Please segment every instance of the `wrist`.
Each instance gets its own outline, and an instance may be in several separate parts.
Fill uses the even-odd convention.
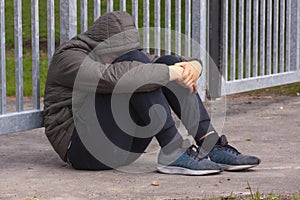
[[[172,81],[180,79],[182,75],[183,69],[183,68],[179,66],[172,65],[170,66],[169,67],[169,81]]]
[[[200,77],[203,70],[203,68],[201,64],[201,63],[196,60],[191,61],[189,62],[193,67],[195,69],[199,72],[199,76],[198,79]]]

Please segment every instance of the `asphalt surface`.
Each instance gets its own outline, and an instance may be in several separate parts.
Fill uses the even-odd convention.
[[[45,137],[44,128],[22,132],[0,135],[0,199],[129,199],[186,199],[234,196],[245,197],[251,193],[259,192],[266,195],[271,193],[284,196],[299,195],[300,189],[300,96],[282,96],[265,94],[263,95],[239,95],[226,98],[226,115],[222,109],[215,116],[218,127],[227,137],[231,145],[235,146],[239,151],[260,157],[262,162],[259,166],[249,171],[235,172],[223,172],[219,175],[205,176],[188,176],[159,174],[155,170],[158,148],[157,141],[153,142],[136,166],[126,169],[103,171],[76,171],[60,160]],[[212,105],[208,103],[209,110],[219,110]],[[226,116],[224,126],[223,125],[222,116]],[[222,106],[225,101],[220,101]]]

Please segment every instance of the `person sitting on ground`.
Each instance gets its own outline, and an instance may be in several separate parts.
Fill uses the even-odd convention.
[[[185,58],[181,56],[166,55],[161,57],[150,55],[143,50],[140,45],[138,32],[130,15],[122,11],[115,11],[103,15],[85,32],[76,36],[69,41],[59,46],[52,58],[47,77],[44,97],[44,118],[45,132],[50,142],[63,161],[68,162],[74,169],[89,170],[101,170],[117,168],[132,163],[143,153],[155,136],[161,148],[158,157],[158,172],[173,174],[203,175],[218,173],[225,169],[229,171],[246,169],[257,166],[260,162],[259,158],[239,153],[236,149],[229,145],[225,136],[220,136],[214,128],[207,112],[197,92],[197,81],[201,74],[202,68],[201,62],[196,59]],[[179,118],[195,141],[195,146],[185,142],[176,127],[171,112],[171,108]]]

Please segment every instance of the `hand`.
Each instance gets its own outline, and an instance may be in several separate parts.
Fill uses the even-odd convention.
[[[173,66],[169,66],[169,69],[170,81],[174,81],[174,80],[178,82],[181,85],[186,88],[190,90],[191,93],[197,90],[194,89],[196,88],[194,84],[188,84],[188,80],[187,82],[184,78],[183,80],[183,73],[184,69],[181,66],[177,65],[171,65]]]
[[[196,62],[192,61],[193,62],[183,62],[177,63],[174,65],[180,66],[184,69],[183,76],[184,79],[191,80],[194,82],[196,82],[200,76],[202,71],[202,67],[199,62],[195,61]],[[197,64],[200,66],[193,66]]]
[[[201,74],[202,68],[202,67],[199,62],[198,64],[199,64],[198,68],[195,66],[194,66],[192,62],[183,62],[179,63],[176,63],[175,66],[179,66],[183,68],[182,81],[183,85],[184,85],[188,88],[193,88],[189,90],[192,92],[197,92],[197,83],[196,83]],[[196,64],[198,63],[193,63]]]

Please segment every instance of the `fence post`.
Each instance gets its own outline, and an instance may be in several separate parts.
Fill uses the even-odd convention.
[[[32,17],[31,21],[32,25],[32,100],[33,108],[36,109],[40,109],[40,68],[39,70],[40,65],[39,38],[39,0],[31,0],[31,9]]]
[[[81,33],[85,32],[88,28],[88,4],[87,0],[80,0],[80,11],[81,15],[80,13],[81,18],[80,16],[81,29]]]
[[[160,13],[161,9],[160,10],[161,1],[159,0],[155,0],[154,3],[154,33],[155,31],[154,38],[154,51],[156,55],[160,56],[161,50],[161,15]]]
[[[23,51],[22,30],[22,1],[20,0],[14,0],[14,23],[15,53],[15,62],[16,86],[16,111],[19,112],[23,111],[24,106],[23,105],[24,101],[23,94]]]
[[[114,1],[112,0],[107,0],[107,7],[106,12],[112,12],[114,9]]]
[[[298,11],[298,6],[299,2],[297,1],[291,1],[291,27],[295,27],[296,28],[291,28],[291,33],[290,31],[291,36],[290,41],[290,49],[291,47],[290,54],[290,70],[292,71],[296,71],[297,69],[297,65],[298,57],[296,57],[300,55],[297,55],[298,49],[300,48],[297,43],[298,35],[300,34],[298,31],[297,25],[298,21]]]
[[[60,0],[60,42],[61,44],[67,41],[73,37],[77,34],[77,0]]]
[[[293,71],[297,71],[298,68],[299,70],[299,63],[300,51],[299,36],[300,32],[299,27],[299,14],[300,10],[299,6],[300,2],[298,1],[291,1],[291,28],[291,37],[290,42],[291,40],[290,49],[291,47],[290,54],[290,70]]]
[[[208,94],[209,98],[215,99],[220,97],[221,96],[222,76],[221,63],[222,47],[223,49],[222,40],[222,18],[221,20],[222,14],[222,3],[225,3],[221,0],[210,0],[209,3],[209,54],[211,59],[209,60],[208,81]]]
[[[55,21],[54,4],[54,0],[47,0],[47,42],[48,60],[48,66],[50,66],[51,59],[54,53],[55,49]]]
[[[101,0],[94,0],[94,21],[95,21],[100,17],[101,13]]]
[[[150,25],[150,0],[144,0],[143,3],[143,46],[146,51],[149,52],[150,48],[150,27],[149,29]]]
[[[133,0],[132,3],[132,17],[133,17],[136,28],[140,27],[139,26],[138,21],[138,0]]]
[[[175,14],[176,12],[175,19],[175,52],[176,54],[181,55],[181,0],[176,0],[175,3]]]
[[[0,43],[0,114],[5,114],[6,112],[6,63],[5,40],[5,2],[4,0],[0,0]]]
[[[165,52],[167,55],[171,54],[171,0],[165,0],[165,17],[164,15],[165,21],[165,37],[164,35],[165,41]]]
[[[120,0],[120,10],[122,11],[126,11],[126,0]]]
[[[206,42],[207,44],[207,14],[208,10],[207,5],[207,1],[205,0],[192,0],[192,42],[192,57],[197,58],[199,58],[202,62],[203,66],[203,70],[202,75],[198,82],[198,93],[203,101],[206,97],[206,78],[207,60],[207,56],[206,52],[207,48]]]
[[[298,1],[298,5],[297,9],[298,7],[298,12],[297,21],[298,23],[296,27],[298,27],[298,32],[297,37],[298,35],[297,44],[298,44],[297,55],[298,60],[297,61],[297,70],[300,71],[300,3],[298,0],[297,3]]]

